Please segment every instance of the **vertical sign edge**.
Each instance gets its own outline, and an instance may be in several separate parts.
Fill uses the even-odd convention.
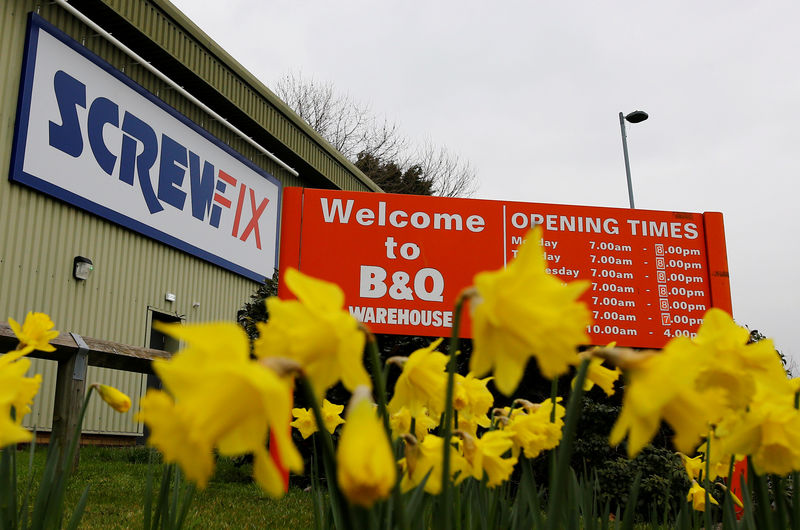
[[[732,315],[732,305],[724,227],[722,212],[703,212],[703,218],[705,233],[706,255],[708,263],[709,285],[709,292],[711,300],[711,306],[725,310]]]

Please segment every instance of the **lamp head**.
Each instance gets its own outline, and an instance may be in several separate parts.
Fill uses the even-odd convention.
[[[625,116],[626,120],[631,123],[639,123],[648,119],[649,115],[643,111],[637,110],[632,112]]]

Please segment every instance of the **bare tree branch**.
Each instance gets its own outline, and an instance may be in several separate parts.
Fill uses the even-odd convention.
[[[467,197],[473,195],[477,190],[477,173],[469,161],[463,159],[457,154],[453,153],[445,146],[437,147],[428,140],[417,152],[415,158],[416,164],[420,166],[423,177],[432,182],[434,195],[450,197]]]
[[[321,83],[311,78],[304,78],[301,74],[290,72],[278,81],[275,87],[276,94],[303,119],[335,148],[354,163],[368,161],[365,167],[383,168],[379,178],[386,179],[386,168],[394,165],[407,180],[413,176],[426,185],[405,187],[419,193],[424,190],[435,195],[453,197],[473,196],[477,188],[477,173],[470,163],[443,146],[439,147],[427,140],[420,148],[412,149],[406,137],[402,135],[396,123],[375,116],[369,106],[354,101],[349,94],[337,92],[331,83]]]
[[[321,83],[312,78],[304,78],[301,74],[289,73],[279,80],[275,87],[276,94],[303,119],[335,148],[348,158],[354,161],[359,153],[365,151],[379,158],[394,159],[407,147],[407,141],[400,133],[397,125],[385,119],[377,119],[368,105],[357,103],[347,94],[337,93],[331,83]]]

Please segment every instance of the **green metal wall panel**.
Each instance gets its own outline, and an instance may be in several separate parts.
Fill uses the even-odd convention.
[[[0,5],[0,150],[0,228],[0,319],[11,317],[21,320],[29,310],[49,312],[59,330],[134,345],[147,346],[151,309],[181,317],[187,322],[235,319],[237,312],[256,287],[256,283],[87,213],[7,179],[15,118],[27,15],[37,5],[27,0],[4,0]],[[40,14],[177,108],[240,151],[277,176],[280,171],[248,145],[240,145],[233,135],[155,81],[151,75],[131,62],[99,36],[88,35],[84,27],[54,4],[43,5]],[[32,368],[43,375],[43,385],[25,425],[48,431],[52,421],[55,363],[36,360]],[[141,432],[141,427],[132,421],[133,412],[120,416],[98,402],[92,405],[84,425],[89,432],[136,434]],[[90,367],[88,380],[114,384],[133,397],[135,412],[144,384],[144,375]],[[78,282],[72,278],[72,258],[79,255],[91,258],[96,268],[86,282]],[[175,303],[164,301],[166,292],[176,293]],[[283,174],[285,184],[300,184]]]
[[[275,138],[301,156],[338,188],[355,191],[377,191],[363,181],[366,177],[345,158],[322,139],[267,88],[219,47],[166,0],[101,0],[146,35],[173,57],[191,68],[228,100],[244,111]]]

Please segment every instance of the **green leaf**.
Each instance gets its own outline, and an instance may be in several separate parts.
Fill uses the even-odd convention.
[[[184,523],[196,491],[195,485],[192,483],[188,483],[184,489],[184,493],[183,497],[181,501],[181,505],[180,512],[178,517],[176,526],[176,530],[182,528]]]
[[[76,530],[82,518],[88,499],[89,491],[90,487],[87,485],[82,494],[77,504],[67,525],[67,530]]]
[[[148,457],[148,468],[143,505],[143,530],[152,530],[152,500],[153,488],[154,466],[154,450],[150,449]]]
[[[17,518],[17,512],[15,504],[17,496],[16,485],[16,473],[12,460],[15,459],[16,446],[10,446],[0,450],[0,529],[11,529],[16,528]]]
[[[641,472],[638,472],[635,478],[629,494],[628,501],[622,521],[622,530],[632,530],[634,522],[638,498],[641,479]]]
[[[564,493],[565,486],[563,482],[566,478],[573,449],[577,424],[579,419],[583,392],[583,386],[588,368],[589,360],[585,358],[579,366],[574,385],[569,397],[566,413],[566,420],[563,430],[562,439],[558,449],[555,472],[551,478],[550,493],[551,497],[548,509],[547,525],[549,530],[554,530],[560,525],[559,516],[564,508],[561,504]]]
[[[759,530],[755,523],[754,512],[754,508],[751,491],[747,482],[744,474],[740,475],[741,488],[743,499],[743,503],[745,507],[744,514],[745,527],[751,530]],[[752,475],[752,471],[748,472],[753,476]]]
[[[56,480],[56,473],[61,455],[60,445],[56,442],[53,442],[48,451],[45,467],[34,504],[33,514],[30,528],[33,530],[40,530],[45,528],[45,518],[50,507],[51,494],[54,494],[57,487]]]
[[[725,498],[722,509],[723,511],[723,529],[733,529],[737,526],[734,504],[734,502],[731,497],[733,494],[729,493],[725,495]]]
[[[407,501],[405,504],[405,508],[409,514],[415,514],[420,511],[420,507],[425,496],[424,488],[432,471],[432,468],[417,486],[407,494]]]
[[[748,473],[753,479],[755,487],[755,491],[756,505],[758,517],[757,522],[759,529],[768,530],[775,530],[775,527],[772,515],[770,497],[769,499],[768,489],[765,476],[756,474],[751,461],[748,459]]]
[[[800,494],[797,494],[800,487],[800,473],[795,471],[791,473],[792,479],[792,486],[791,517],[791,526],[792,530],[800,530]]]
[[[34,458],[36,446],[37,428],[34,426],[33,434],[29,449],[28,466],[28,477],[19,511],[17,522],[19,530],[26,530],[28,524],[30,495],[32,487],[33,481]]]
[[[168,503],[171,468],[174,464],[169,464],[164,466],[163,466],[161,482],[157,499],[154,517],[152,522],[153,528],[164,528],[164,522],[168,517],[168,513],[169,507]]]

